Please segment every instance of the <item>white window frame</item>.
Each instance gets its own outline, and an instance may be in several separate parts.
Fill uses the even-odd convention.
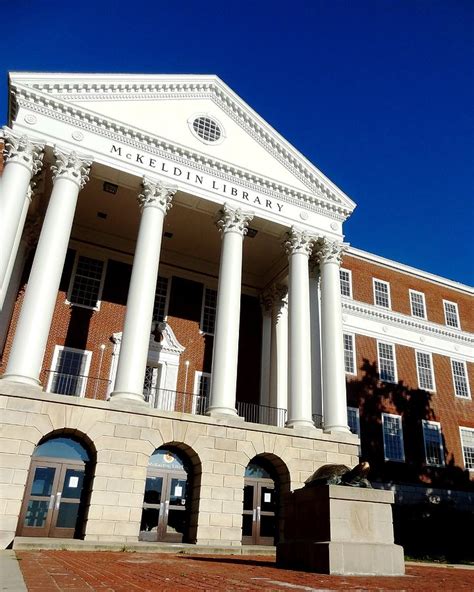
[[[343,297],[352,299],[353,298],[352,281],[352,271],[344,268],[340,268],[340,272],[344,272],[348,274],[349,291],[349,295],[342,294],[342,289],[341,292],[341,296]],[[341,284],[342,286],[342,281]]]
[[[409,290],[410,308],[411,312],[411,316],[422,319],[427,320],[427,312],[425,294],[422,292],[416,290],[410,289]],[[414,310],[412,296],[415,296],[413,295],[421,296],[422,301],[423,305],[423,316],[418,315],[414,314]]]
[[[420,350],[415,350],[415,357],[417,372],[418,385],[420,389],[425,390],[429,392],[436,392],[436,388],[435,375],[433,361],[431,352]],[[418,354],[428,355],[430,362],[430,368],[431,376],[432,388],[427,388],[426,386],[422,386],[420,378],[420,370],[418,358]]]
[[[386,341],[377,340],[377,351],[378,373],[381,381],[385,382],[389,384],[398,384],[398,371],[397,367],[396,346],[394,343],[390,343]],[[394,374],[395,376],[393,381],[387,380],[382,378],[381,375],[380,349],[379,345],[383,344],[392,348],[393,359],[394,369]]]
[[[73,395],[64,395],[67,396],[75,396],[84,398],[86,392],[92,355],[92,351],[69,347],[60,345],[56,345],[53,354],[46,390],[46,392],[52,392],[51,390],[54,376],[57,372],[57,367],[59,355],[61,351],[65,350],[81,354],[86,356],[86,360],[84,368],[84,378],[81,385],[81,390],[79,394]]]
[[[207,394],[207,400],[210,401],[211,379],[211,373],[200,371],[195,371],[194,379],[194,383],[193,394],[194,394],[192,402],[192,414],[196,414],[198,402],[199,392],[199,385],[202,377],[206,377],[209,378],[209,391]]]
[[[445,466],[444,453],[444,448],[442,438],[442,433],[441,426],[440,422],[429,420],[422,420],[423,439],[424,443],[425,457],[426,464],[430,466]],[[429,461],[427,451],[427,445],[425,431],[425,427],[429,425],[436,426],[439,439],[439,447],[441,463],[434,463]]]
[[[454,358],[450,358],[452,375],[453,384],[453,388],[455,397],[464,400],[471,400],[471,395],[467,365],[466,361]],[[453,362],[459,363],[463,366],[464,370],[464,376],[466,384],[467,396],[457,395],[456,384],[454,370],[454,366]]]
[[[450,301],[443,299],[443,306],[445,321],[445,325],[451,329],[454,329],[461,330],[461,326],[459,312],[458,304],[455,302]],[[446,304],[454,306],[456,312],[457,326],[455,326],[448,324]]]
[[[384,457],[385,461],[400,462],[405,462],[404,438],[403,431],[403,427],[402,416],[394,414],[386,413],[382,413],[382,433],[383,437]],[[400,436],[401,444],[402,458],[391,458],[387,457],[386,451],[385,436],[385,417],[396,418],[399,424],[400,428]]]
[[[351,375],[357,375],[356,355],[355,334],[348,332],[344,331],[343,334],[344,355],[344,359],[345,357],[346,350],[345,345],[344,336],[348,336],[351,337],[352,341],[352,363],[354,370],[353,372],[349,372],[345,366],[345,373]]]
[[[172,281],[172,277],[169,276],[165,274],[160,274],[159,272],[157,279],[157,283],[158,281],[158,277],[160,277],[167,280],[167,288],[165,298],[165,302],[163,316],[163,321],[167,321],[169,307],[171,287]],[[156,293],[156,286],[155,289],[154,301],[155,303]]]
[[[214,324],[214,331],[212,332],[206,331],[203,329],[204,317],[205,306],[206,296],[206,291],[209,290],[216,292],[216,316],[215,321],[217,320],[217,299],[218,295],[217,293],[217,289],[207,285],[203,285],[203,290],[201,308],[200,333],[208,335],[215,335],[215,322]]]
[[[360,437],[361,432],[360,431],[360,411],[358,407],[347,406],[348,415],[349,417],[349,410],[353,410],[355,412],[356,424],[356,430],[357,428],[356,434]],[[351,433],[355,433],[352,430],[351,431]]]
[[[106,257],[86,252],[78,252],[76,254],[66,297],[65,304],[76,307],[84,308],[97,311],[100,310],[102,294],[104,285],[107,268],[108,259]],[[71,302],[72,292],[76,275],[79,259],[81,257],[85,257],[103,262],[102,276],[101,277],[97,298],[97,302],[96,306],[88,306],[88,305]]]
[[[459,426],[460,441],[463,458],[463,462],[465,469],[469,471],[470,472],[474,472],[474,463],[472,467],[467,467],[466,464],[466,458],[464,449],[463,436],[463,431],[469,432],[473,432],[474,434],[474,428],[462,426]]]
[[[373,299],[374,305],[380,308],[387,310],[391,310],[392,307],[391,302],[391,294],[390,283],[380,279],[374,277],[372,278],[373,282]],[[376,297],[376,282],[386,285],[387,289],[387,293],[388,305],[387,307],[380,304],[377,304]]]

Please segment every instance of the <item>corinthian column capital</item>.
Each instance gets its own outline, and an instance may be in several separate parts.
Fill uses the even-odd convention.
[[[4,147],[3,152],[5,165],[12,161],[26,167],[30,172],[31,177],[41,171],[44,152],[44,144],[42,143],[30,140],[27,135],[18,135],[6,126],[3,127]]]
[[[303,254],[309,257],[311,253],[315,239],[316,238],[307,231],[292,227],[287,234],[283,245],[288,255]]]
[[[275,310],[279,314],[282,308],[287,305],[288,286],[280,284],[273,284],[271,287],[263,291],[260,295],[260,301],[263,308],[268,312]]]
[[[162,210],[165,215],[172,206],[172,200],[177,190],[177,186],[169,186],[159,181],[152,181],[143,176],[142,185],[143,191],[137,197],[139,205],[142,210],[147,207],[154,207]]]
[[[336,240],[332,240],[324,237],[318,240],[316,244],[316,249],[314,254],[320,265],[328,263],[335,263],[340,266],[344,252],[346,251],[349,245]]]
[[[59,179],[67,179],[75,183],[81,190],[89,179],[90,167],[92,163],[90,159],[80,156],[75,152],[66,152],[56,147],[54,149],[54,155],[56,159],[56,163],[50,167],[53,173],[53,184]]]
[[[233,232],[238,233],[244,236],[247,234],[248,224],[253,218],[253,212],[245,211],[239,208],[232,208],[226,202],[219,212],[216,224],[219,230],[224,234],[228,232]]]

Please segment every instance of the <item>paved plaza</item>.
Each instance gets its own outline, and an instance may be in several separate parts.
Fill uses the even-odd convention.
[[[149,592],[220,591],[251,591],[324,592],[330,590],[389,591],[453,591],[474,590],[474,570],[467,568],[408,564],[404,577],[328,576],[280,569],[276,567],[274,558],[258,556],[216,556],[115,552],[49,551],[17,551],[16,554],[28,592]],[[10,592],[20,592],[25,588],[2,585],[1,589]]]

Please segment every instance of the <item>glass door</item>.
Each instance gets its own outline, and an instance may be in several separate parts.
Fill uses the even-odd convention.
[[[81,497],[83,489],[85,474],[85,468],[75,465],[62,464],[61,471],[56,493],[49,537],[73,538],[75,533],[81,506]]]
[[[163,484],[165,477],[161,475],[150,473],[149,470],[146,480],[140,532],[140,540],[149,541],[158,541],[158,531],[160,524],[160,514],[162,511],[162,500]]]
[[[268,479],[256,480],[258,479],[246,479],[244,483],[243,522],[243,531],[242,544],[265,545],[274,545],[276,533],[276,510],[277,506],[275,496],[275,487],[273,481]]]

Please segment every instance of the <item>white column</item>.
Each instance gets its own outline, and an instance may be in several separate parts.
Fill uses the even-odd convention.
[[[321,362],[321,346],[320,323],[320,276],[318,262],[312,257],[310,260],[310,299],[311,333],[312,383],[312,406],[314,419],[316,427],[321,427],[323,414],[322,387]]]
[[[87,181],[91,162],[80,158],[75,152],[67,153],[55,149],[56,165],[52,166],[53,176],[53,188],[38,243],[13,342],[7,367],[3,379],[35,385],[39,385],[39,377],[55,305],[70,236],[79,191]]]
[[[1,247],[0,252],[0,288],[4,299],[13,267],[9,262],[15,260],[19,242],[15,240],[19,231],[20,237],[26,216],[22,214],[29,204],[28,197],[28,190],[32,176],[38,172],[42,166],[43,151],[44,145],[37,142],[33,142],[25,135],[19,136],[7,128],[4,128],[4,134],[5,146],[4,150],[5,166],[1,179],[0,192]]]
[[[239,333],[242,266],[243,238],[247,231],[248,223],[254,218],[252,213],[232,208],[225,203],[216,224],[222,233],[222,245],[220,262],[215,331],[213,353],[209,415],[237,415],[235,410]]]
[[[279,409],[288,410],[288,310],[287,287],[278,285],[274,287],[274,294],[272,312],[271,365],[270,384],[270,405]],[[278,417],[280,427],[284,427],[283,415]]]
[[[344,362],[342,316],[339,268],[343,252],[346,246],[339,242],[324,238],[318,242],[316,254],[320,262],[321,284],[321,339],[322,361],[324,430],[328,432],[349,432],[347,417],[346,388]]]
[[[308,259],[312,249],[314,238],[305,231],[292,228],[285,244],[289,259],[289,281],[288,304],[289,325],[288,388],[288,412],[287,427],[307,427],[314,428],[312,417],[311,370],[311,345]]]
[[[111,394],[111,399],[115,401],[123,400],[144,403],[143,386],[152,324],[153,307],[158,273],[164,217],[171,206],[171,202],[177,188],[143,178],[143,192],[137,197],[142,211],[127,301],[127,305],[114,390]]]
[[[262,313],[262,335],[261,354],[260,401],[260,405],[270,406],[270,374],[271,352],[272,315],[272,306],[273,302],[271,296],[267,290],[260,296],[260,301]]]

